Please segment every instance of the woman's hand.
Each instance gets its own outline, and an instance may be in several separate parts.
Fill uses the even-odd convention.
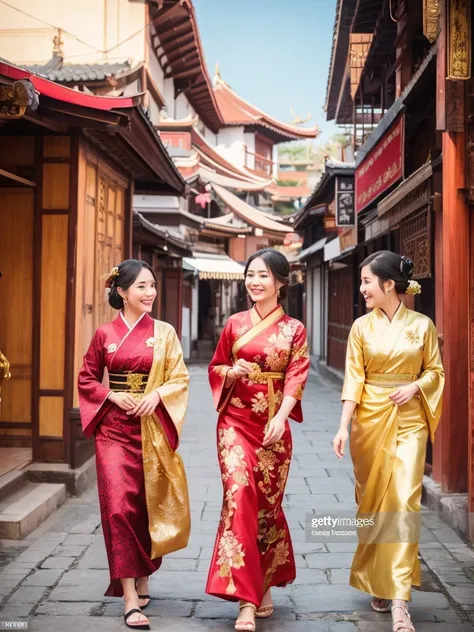
[[[286,420],[276,415],[270,422],[264,436],[262,445],[266,448],[269,447],[281,439],[285,431],[286,425]]]
[[[109,394],[108,399],[113,403],[123,410],[128,411],[132,410],[136,406],[136,402],[134,398],[129,393],[125,392],[115,392],[111,391]]]
[[[158,405],[160,401],[160,394],[155,390],[148,394],[143,397],[140,401],[136,402],[134,408],[127,413],[128,415],[138,417],[150,415],[154,412]]]
[[[419,387],[416,383],[412,383],[401,387],[395,390],[389,397],[394,403],[398,405],[402,405],[408,403],[412,398],[420,393]]]
[[[333,445],[334,451],[336,455],[339,459],[343,458],[345,450],[345,445],[348,439],[349,434],[347,429],[340,428],[335,437],[333,441]]]
[[[232,379],[238,379],[242,378],[246,376],[254,370],[253,366],[248,362],[243,359],[238,359],[231,369],[230,369],[228,373],[228,377]]]

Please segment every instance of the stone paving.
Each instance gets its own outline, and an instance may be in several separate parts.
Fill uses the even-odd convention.
[[[354,510],[352,470],[349,457],[339,462],[333,454],[331,442],[338,424],[340,409],[338,388],[313,373],[310,379],[304,399],[305,421],[303,425],[293,424],[294,456],[285,498],[286,515],[291,529],[298,569],[297,579],[291,587],[273,590],[276,612],[270,620],[257,622],[257,629],[266,632],[388,632],[392,629],[390,615],[371,612],[367,596],[349,587],[348,578],[354,545],[350,542],[309,542],[305,528],[307,514],[313,512]],[[87,631],[107,632],[124,628],[122,600],[102,597],[108,582],[107,564],[101,533],[96,491],[95,487],[80,498],[70,500],[23,542],[2,541],[0,552],[0,621],[28,621],[28,629],[40,632]],[[180,450],[187,468],[192,506],[192,534],[188,548],[166,558],[160,571],[151,578],[150,587],[153,600],[146,612],[153,628],[173,632],[232,631],[237,605],[204,595],[207,572],[221,505],[221,486],[215,450],[215,416],[208,387],[206,367],[191,366],[191,394],[189,410]],[[474,552],[448,526],[426,511],[421,537],[422,589],[414,591],[411,611],[417,632],[466,632],[474,630]]]

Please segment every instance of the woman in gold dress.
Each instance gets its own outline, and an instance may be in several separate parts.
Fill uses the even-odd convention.
[[[359,530],[359,542],[351,568],[350,582],[352,586],[373,596],[371,607],[378,612],[392,612],[394,632],[415,632],[407,608],[407,603],[411,598],[411,586],[420,586],[420,569],[418,551],[422,483],[427,437],[432,440],[441,414],[444,375],[435,326],[428,317],[408,309],[401,300],[400,295],[420,293],[420,285],[412,280],[413,262],[409,259],[388,251],[372,253],[361,265],[361,291],[370,312],[353,322],[348,341],[345,378],[341,399],[344,403],[339,430],[333,442],[336,455],[342,459],[352,418],[350,445],[356,483],[356,497],[359,519],[368,519],[364,528]]]

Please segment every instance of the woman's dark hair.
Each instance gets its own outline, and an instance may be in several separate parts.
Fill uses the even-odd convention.
[[[279,302],[282,302],[286,297],[287,287],[289,283],[290,267],[288,261],[284,255],[278,251],[272,248],[265,248],[260,250],[259,250],[249,257],[245,267],[244,275],[247,276],[248,269],[252,261],[258,258],[263,259],[268,269],[276,281],[278,281],[284,285],[280,289]]]
[[[131,287],[143,269],[149,270],[156,282],[156,277],[154,272],[150,265],[146,262],[133,259],[127,259],[121,263],[109,273],[109,279],[107,284],[111,288],[108,299],[111,307],[117,310],[123,309],[124,305],[123,299],[118,292],[119,286],[122,290],[126,290]]]
[[[368,265],[372,273],[378,277],[380,286],[383,290],[383,282],[390,280],[394,280],[396,294],[404,294],[408,288],[409,282],[413,274],[414,264],[412,260],[404,256],[399,255],[390,251],[378,251],[368,256],[360,265],[360,269]]]

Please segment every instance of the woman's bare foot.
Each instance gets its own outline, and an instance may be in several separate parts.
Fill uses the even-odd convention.
[[[135,612],[128,617],[126,622],[129,627],[132,627],[140,625],[149,625],[149,621],[147,617],[140,612]],[[131,610],[135,609],[140,610],[138,598],[131,598],[129,599],[125,599],[125,615]]]
[[[137,580],[136,585],[137,594],[140,596],[139,599],[140,608],[143,609],[149,605],[150,601],[148,584],[149,578],[147,577],[142,577]]]
[[[239,614],[236,620],[234,628],[238,631],[253,632],[255,631],[255,614],[256,606],[248,602],[241,602]]]
[[[370,604],[372,608],[375,612],[386,613],[390,612],[390,604],[391,604],[390,600],[378,598],[374,597],[371,602]]]
[[[273,601],[272,600],[271,589],[269,588],[266,592],[263,598],[261,603],[256,612],[256,618],[266,618],[270,617],[273,613],[274,609]]]
[[[393,628],[393,632],[415,632],[415,629],[412,623],[408,610],[406,606],[406,602],[402,600],[393,600],[391,610],[392,610]]]

